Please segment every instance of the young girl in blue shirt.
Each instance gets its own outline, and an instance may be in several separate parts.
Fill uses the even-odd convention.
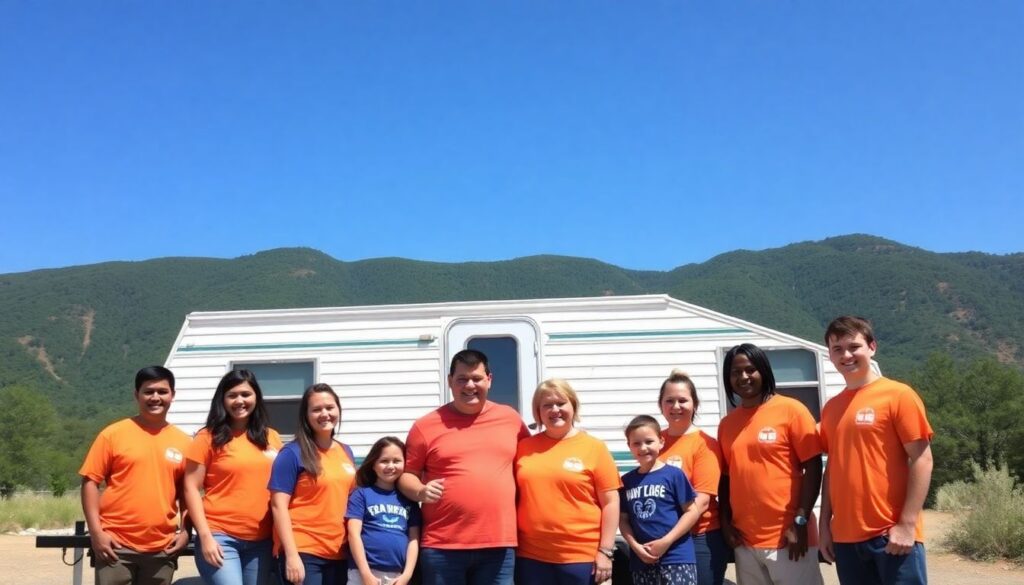
[[[388,436],[379,440],[374,444],[357,472],[357,488],[349,497],[346,515],[350,549],[348,575],[348,585],[406,585],[411,579],[417,560],[421,519],[419,506],[396,491],[396,482],[405,470],[404,443],[396,437]]]

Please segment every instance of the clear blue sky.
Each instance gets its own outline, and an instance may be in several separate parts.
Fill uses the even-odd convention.
[[[928,2],[464,1],[52,1],[7,0],[0,7],[0,273],[108,261],[173,256],[231,257],[281,246],[311,246],[344,260],[390,256],[439,261],[494,260],[545,253],[591,257],[629,268],[668,269],[738,248],[759,249],[860,231],[937,251],[1024,252],[1024,11],[1023,2]]]

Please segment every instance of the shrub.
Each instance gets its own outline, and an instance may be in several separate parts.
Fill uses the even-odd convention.
[[[1004,558],[1020,562],[1024,560],[1024,490],[1018,486],[1004,465],[1000,467],[993,465],[986,470],[974,463],[974,480],[972,484],[954,485],[947,491],[948,505],[968,510],[960,515],[948,535],[946,543],[951,550],[974,559],[987,559]],[[943,491],[947,486],[940,489],[940,499]]]
[[[973,483],[969,483],[962,480],[958,480],[945,484],[939,488],[936,495],[935,507],[938,511],[945,512],[965,512],[970,510],[974,504],[974,493],[977,486]]]

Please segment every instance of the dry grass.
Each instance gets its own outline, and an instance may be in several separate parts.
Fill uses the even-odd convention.
[[[78,494],[76,492],[60,497],[20,493],[9,499],[0,499],[0,532],[15,532],[31,528],[40,529],[66,528],[72,526],[75,520],[82,519],[83,515]]]

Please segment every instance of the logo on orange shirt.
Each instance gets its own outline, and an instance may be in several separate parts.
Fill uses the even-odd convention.
[[[356,472],[354,466],[349,463],[344,463],[343,462],[342,467],[348,474],[355,474]]]
[[[277,449],[269,448],[265,450],[264,449],[263,453],[267,458],[272,460],[275,459],[278,454],[278,453]]]
[[[873,425],[875,421],[875,411],[869,407],[857,411],[855,417],[855,424],[860,425]]]
[[[682,459],[679,455],[675,455],[668,457],[665,461],[666,464],[677,468],[682,468]]]
[[[762,443],[774,443],[777,439],[777,434],[775,430],[771,427],[764,427],[759,431],[758,436],[758,441]]]
[[[165,451],[165,458],[169,461],[176,463],[181,463],[183,460],[183,454],[178,449],[174,448],[167,448]]]
[[[565,459],[563,463],[563,468],[568,471],[573,472],[582,472],[584,469],[584,465],[583,461],[579,458],[575,457],[570,457]]]

